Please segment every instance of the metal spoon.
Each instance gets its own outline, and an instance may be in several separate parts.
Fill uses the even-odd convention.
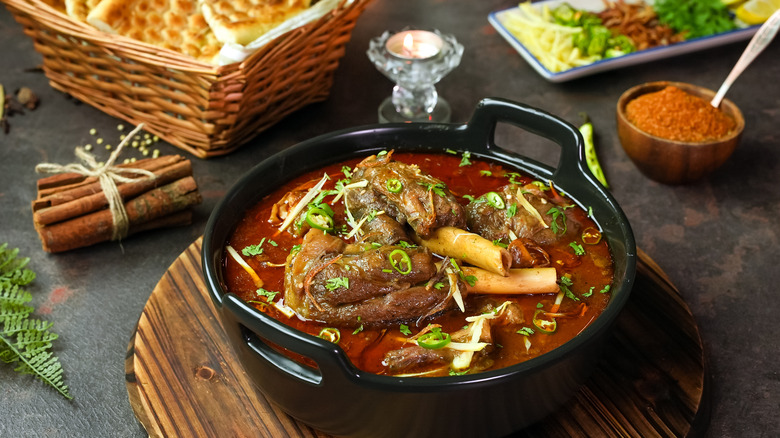
[[[769,44],[774,38],[780,27],[780,10],[774,12],[770,18],[761,26],[751,40],[743,53],[712,100],[711,105],[716,108],[718,108],[727,91],[735,80],[747,67]]]

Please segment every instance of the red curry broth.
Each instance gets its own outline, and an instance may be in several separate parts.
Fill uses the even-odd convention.
[[[609,286],[613,277],[611,257],[606,242],[601,238],[597,244],[584,244],[580,239],[577,243],[585,249],[585,255],[578,256],[568,242],[559,242],[554,245],[542,246],[550,255],[559,279],[564,274],[571,275],[571,290],[579,300],[565,298],[558,312],[578,314],[574,317],[557,318],[557,330],[551,334],[541,333],[532,323],[533,314],[539,308],[550,309],[558,294],[468,296],[466,314],[456,309],[415,326],[413,321],[405,323],[414,334],[430,323],[441,324],[443,332],[452,333],[466,325],[465,318],[474,315],[482,299],[500,303],[507,300],[515,301],[523,310],[525,322],[522,327],[510,326],[494,328],[495,351],[491,355],[495,363],[488,369],[496,369],[522,362],[550,351],[576,336],[604,310],[610,299]],[[275,245],[264,243],[261,256],[243,257],[263,280],[265,290],[280,292],[275,301],[284,296],[284,263],[293,246],[303,240],[286,232],[276,234],[279,226],[269,223],[271,207],[290,190],[308,181],[321,178],[324,172],[331,176],[330,185],[343,177],[342,166],[352,168],[361,160],[355,160],[339,163],[299,176],[280,187],[248,210],[227,243],[240,253],[242,248],[271,240]],[[444,182],[453,194],[466,205],[465,195],[476,197],[507,184],[508,174],[516,172],[499,164],[470,158],[471,165],[461,166],[462,155],[429,153],[394,153],[393,160],[419,165],[420,169]],[[388,374],[382,361],[386,352],[406,345],[399,323],[385,329],[360,326],[339,327],[340,345],[357,368],[373,373]],[[314,321],[304,321],[294,316],[289,318],[272,306],[264,305],[249,274],[230,257],[226,257],[224,265],[227,290],[256,305],[258,309],[294,328],[316,336],[324,328],[330,325]],[[569,219],[580,223],[583,230],[596,225],[580,207],[567,210]],[[532,346],[526,348],[524,335],[516,332],[524,327],[533,328],[534,334],[528,336]],[[534,180],[526,176],[514,176],[515,180],[524,184]],[[334,209],[338,218],[343,210],[337,204]],[[282,266],[269,266],[268,262]]]

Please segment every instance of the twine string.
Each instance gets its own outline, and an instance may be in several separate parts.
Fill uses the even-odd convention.
[[[52,163],[42,163],[37,165],[35,169],[37,173],[76,173],[84,176],[97,178],[103,192],[106,197],[112,217],[112,240],[120,240],[127,236],[129,228],[129,218],[116,182],[127,183],[135,181],[138,177],[154,179],[156,175],[152,172],[144,169],[118,167],[114,165],[123,149],[133,136],[143,128],[143,122],[135,128],[125,137],[111,154],[104,164],[99,163],[94,156],[80,146],[76,148],[75,154],[82,162],[63,165]],[[133,176],[124,176],[120,174],[128,174]]]

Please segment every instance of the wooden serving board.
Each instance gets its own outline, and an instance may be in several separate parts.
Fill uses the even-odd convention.
[[[125,365],[127,390],[134,413],[151,437],[252,437],[288,438],[328,436],[289,417],[256,390],[232,351],[207,292],[201,271],[200,243],[199,239],[177,258],[154,289],[144,309],[128,347]],[[706,430],[709,416],[707,363],[697,325],[679,293],[663,272],[647,255],[640,251],[636,284],[626,308],[616,322],[614,334],[607,343],[605,355],[588,383],[560,410],[537,424],[516,433],[512,437],[678,437],[699,435]]]

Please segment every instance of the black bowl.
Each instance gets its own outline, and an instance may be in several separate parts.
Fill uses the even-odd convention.
[[[468,124],[395,124],[364,126],[316,137],[281,152],[258,164],[238,181],[210,215],[203,242],[203,270],[208,288],[225,330],[247,373],[263,394],[291,416],[323,432],[339,436],[411,437],[502,436],[530,425],[559,408],[588,378],[601,356],[603,345],[615,320],[629,297],[635,274],[637,249],[629,223],[614,199],[589,173],[584,157],[582,137],[576,127],[545,112],[516,103],[495,99],[481,101]],[[299,174],[339,161],[391,149],[402,151],[440,151],[446,148],[471,151],[472,156],[497,161],[545,181],[550,180],[583,208],[591,207],[594,217],[611,249],[615,270],[611,301],[603,313],[575,338],[545,355],[502,369],[470,375],[426,378],[402,378],[377,375],[356,369],[339,346],[289,327],[265,315],[225,289],[222,268],[223,252],[227,241],[245,211],[278,186]],[[557,169],[500,149],[493,141],[498,122],[506,122],[556,142],[562,148]],[[305,366],[278,352],[274,344],[311,359],[318,367]]]

